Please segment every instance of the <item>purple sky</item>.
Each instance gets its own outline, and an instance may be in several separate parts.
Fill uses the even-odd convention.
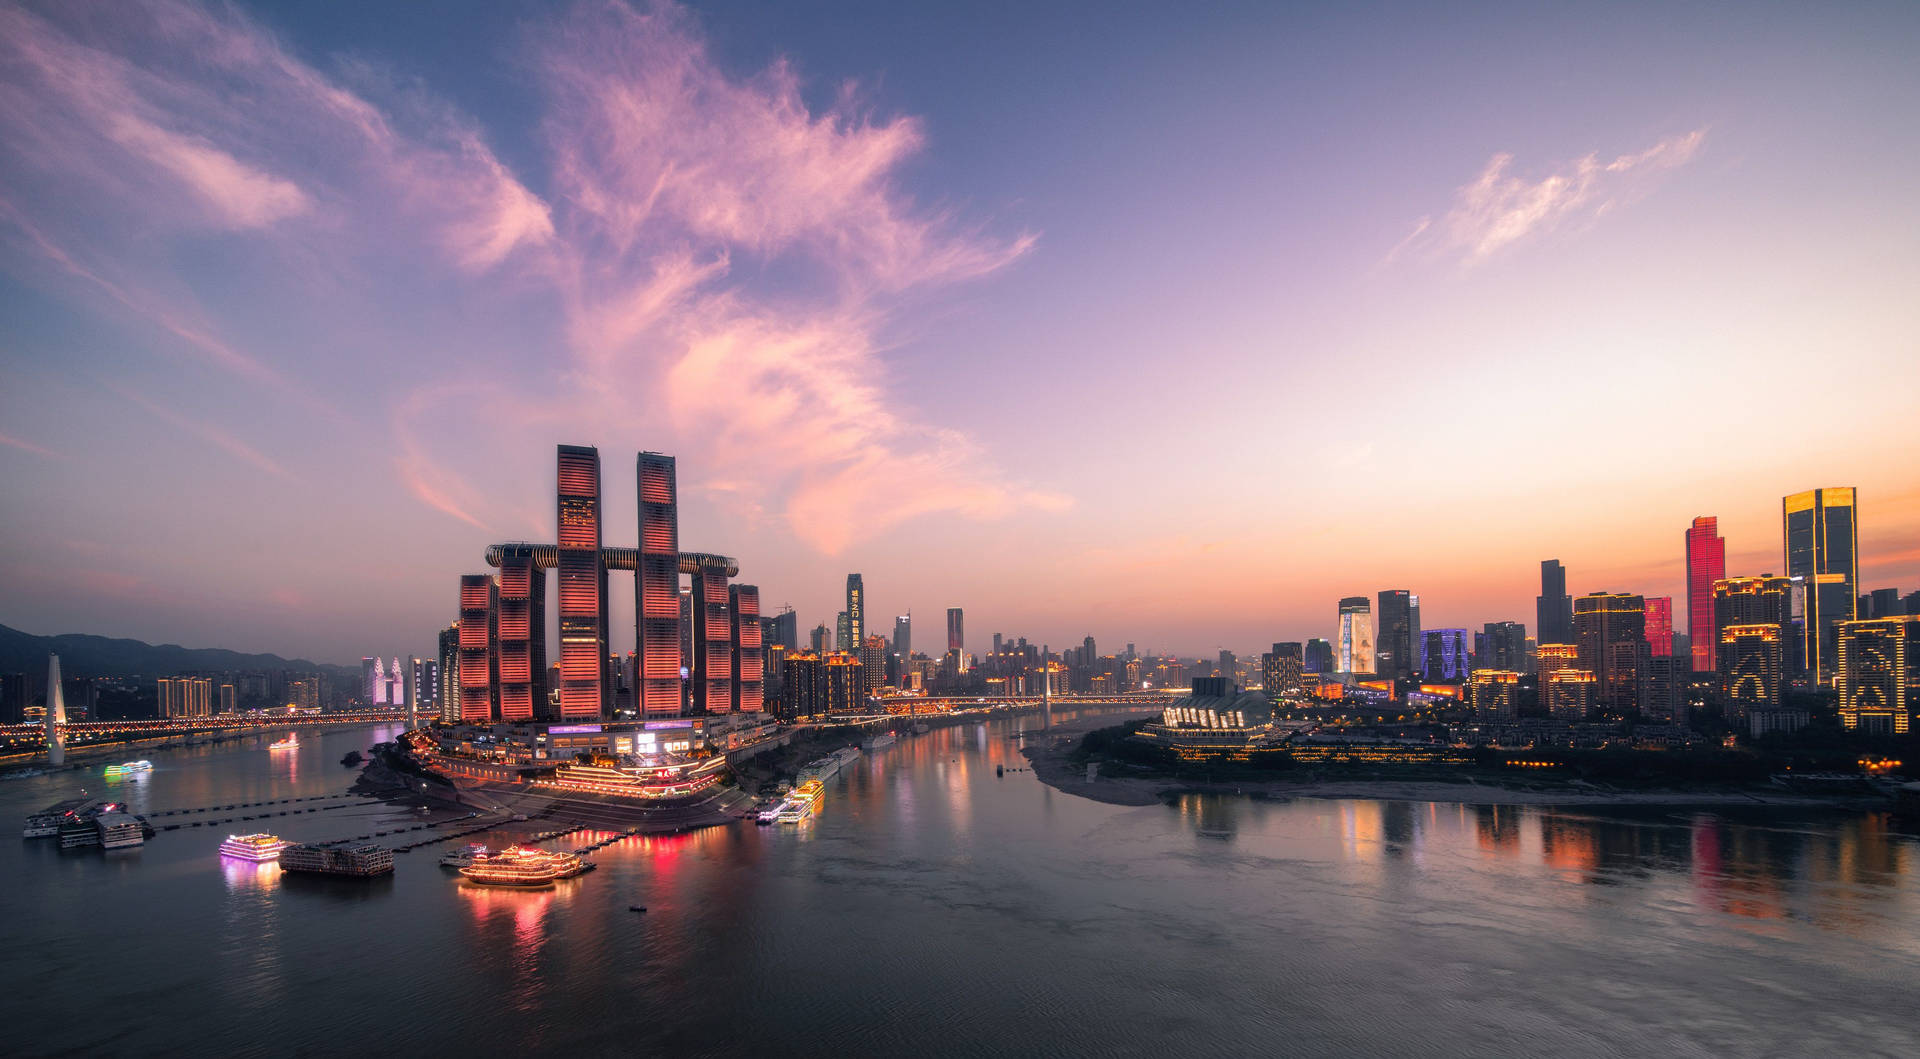
[[[605,462],[609,543],[633,543],[633,452],[652,448],[680,456],[683,547],[734,554],[767,603],[830,624],[848,570],[864,573],[876,624],[911,607],[931,644],[947,606],[964,605],[975,650],[995,632],[1195,652],[1331,634],[1339,596],[1411,588],[1430,627],[1531,618],[1539,558],[1565,560],[1572,587],[1681,595],[1681,535],[1693,515],[1719,514],[1733,573],[1778,571],[1780,495],[1823,484],[1860,488],[1864,587],[1920,588],[1920,451],[1909,426],[1920,392],[1919,7],[1901,4],[1480,8],[1471,14],[1409,6],[1025,9],[914,5],[205,5],[169,2],[0,4],[0,541],[0,623],[332,659],[427,651],[486,542],[553,538],[554,444],[598,444]],[[615,628],[631,628],[631,587],[618,585]]]

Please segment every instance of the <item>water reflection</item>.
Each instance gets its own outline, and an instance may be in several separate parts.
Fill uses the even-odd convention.
[[[265,892],[278,888],[281,878],[281,870],[278,862],[257,862],[233,857],[221,856],[220,861],[222,876],[229,892]]]

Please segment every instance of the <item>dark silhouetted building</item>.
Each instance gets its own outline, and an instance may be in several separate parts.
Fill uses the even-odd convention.
[[[1312,638],[1305,642],[1303,664],[1305,672],[1317,674],[1326,674],[1334,672],[1335,658],[1331,641],[1320,638]]]
[[[1541,564],[1541,592],[1536,601],[1536,635],[1539,643],[1564,643],[1573,641],[1572,620],[1572,602],[1566,591],[1566,575],[1564,567],[1558,560],[1543,560]]]
[[[1417,664],[1417,646],[1414,617],[1415,598],[1408,590],[1387,590],[1379,592],[1377,597],[1375,674],[1390,679],[1404,679],[1411,675]]]

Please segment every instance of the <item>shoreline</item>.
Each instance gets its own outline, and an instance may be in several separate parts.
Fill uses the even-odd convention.
[[[1474,805],[1600,807],[1677,806],[1775,806],[1805,808],[1882,809],[1892,806],[1885,796],[1853,792],[1823,795],[1772,788],[1621,790],[1491,784],[1464,774],[1458,783],[1424,778],[1382,779],[1310,777],[1209,782],[1170,776],[1099,776],[1090,781],[1085,778],[1085,765],[1069,757],[1086,733],[1116,724],[1107,718],[1089,718],[1043,734],[1052,738],[1030,740],[1020,749],[1039,781],[1055,790],[1107,804],[1134,807],[1163,804],[1183,794],[1240,795],[1257,801],[1299,798],[1417,801]]]

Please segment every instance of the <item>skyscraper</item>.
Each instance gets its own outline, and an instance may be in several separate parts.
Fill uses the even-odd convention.
[[[1517,688],[1520,674],[1512,671],[1483,669],[1474,671],[1471,676],[1470,693],[1477,720],[1483,722],[1518,720],[1517,701]]]
[[[830,632],[825,623],[815,626],[810,635],[810,643],[811,653],[822,659],[829,649],[828,639]]]
[[[1719,630],[1716,658],[1719,669],[1721,696],[1729,711],[1735,717],[1744,718],[1754,709],[1774,708],[1781,704],[1784,677],[1783,626],[1776,623],[1726,625]]]
[[[910,614],[896,616],[894,623],[892,649],[903,661],[911,657],[911,618]]]
[[[1670,657],[1673,653],[1672,597],[1649,597],[1644,599],[1645,636],[1652,655],[1656,657]]]
[[[1725,578],[1725,539],[1718,534],[1716,516],[1701,516],[1695,518],[1685,534],[1687,577],[1687,621],[1692,667],[1695,672],[1717,672],[1717,639],[1713,600],[1713,583]]]
[[[886,662],[888,651],[888,645],[884,637],[876,635],[870,635],[863,641],[859,655],[862,673],[861,682],[861,692],[863,696],[872,694],[874,690],[885,684]]]
[[[558,446],[558,559],[561,685],[559,714],[564,720],[591,719],[611,714],[610,683],[608,677],[607,578],[602,541],[600,460],[596,447]]]
[[[1470,676],[1469,641],[1467,630],[1463,628],[1426,630],[1423,635],[1418,666],[1423,680],[1430,681],[1466,681]]]
[[[1541,561],[1541,592],[1536,601],[1536,636],[1539,643],[1564,643],[1573,641],[1572,620],[1572,602],[1566,591],[1566,572],[1559,560],[1552,559]]]
[[[1302,644],[1298,642],[1277,642],[1272,645],[1272,650],[1262,657],[1263,688],[1269,700],[1275,700],[1284,695],[1291,695],[1299,693],[1304,660]]]
[[[835,650],[842,652],[853,651],[856,645],[852,642],[852,630],[851,617],[847,611],[843,610],[836,614],[835,641]]]
[[[1834,674],[1838,623],[1856,618],[1858,574],[1858,534],[1855,490],[1829,486],[1783,497],[1783,538],[1787,575],[1806,579],[1805,664],[1818,682],[1829,682]]]
[[[64,741],[66,717],[61,666],[57,654],[49,654],[44,738],[50,764],[56,766],[64,764],[65,745]]]
[[[1310,638],[1304,645],[1303,667],[1306,673],[1325,674],[1334,671],[1334,650],[1330,640],[1319,638]]]
[[[725,713],[732,709],[732,687],[733,650],[728,569],[725,559],[718,556],[703,556],[690,578],[693,602],[692,619],[693,630],[691,686],[693,698],[691,706],[696,713]]]
[[[1526,655],[1526,629],[1522,623],[1508,621],[1484,623],[1481,639],[1481,657],[1477,663],[1479,667],[1502,670],[1524,671],[1528,666]]]
[[[804,646],[799,637],[797,622],[797,614],[789,607],[783,607],[782,611],[771,618],[771,644],[778,644],[787,648],[789,653],[797,652]]]
[[[813,652],[801,651],[787,656],[776,715],[781,722],[791,722],[797,718],[810,717],[822,712],[823,677],[821,656]]]
[[[638,713],[643,717],[675,716],[682,710],[682,670],[687,661],[682,657],[679,550],[677,516],[677,464],[674,457],[651,452],[640,452],[636,464],[639,516],[639,554],[635,575],[636,597]]]
[[[733,712],[761,712],[765,709],[764,690],[764,649],[761,634],[759,590],[757,586],[736,584],[729,587],[733,640],[731,698]]]
[[[949,653],[955,660],[956,672],[965,672],[967,667],[964,639],[964,619],[962,607],[950,607],[947,612],[947,648]]]
[[[499,687],[500,716],[503,721],[524,721],[547,717],[550,701],[546,688],[545,625],[546,573],[536,567],[530,549],[522,553],[503,555],[499,568],[498,625]]]
[[[1600,705],[1623,711],[1637,708],[1640,671],[1638,660],[1645,651],[1645,605],[1643,597],[1637,594],[1596,592],[1574,599],[1573,627],[1579,668],[1594,673],[1597,679],[1596,698]]]
[[[1909,615],[1886,619],[1857,620],[1839,624],[1836,637],[1836,682],[1840,695],[1839,711],[1844,728],[1889,734],[1905,734],[1911,730],[1913,714],[1920,709],[1920,616]]]
[[[1340,601],[1337,635],[1338,651],[1338,672],[1345,674],[1373,674],[1375,670],[1375,652],[1370,601],[1365,597],[1347,597]]]
[[[459,717],[463,722],[484,724],[494,719],[497,712],[497,658],[496,651],[498,590],[496,581],[490,574],[462,575],[460,582],[459,654],[456,669],[459,678],[460,700]]]
[[[439,665],[436,684],[433,693],[439,720],[449,724],[457,722],[461,715],[461,702],[459,672],[460,634],[460,625],[457,621],[440,631],[438,638]]]
[[[862,576],[857,573],[851,573],[847,576],[846,589],[846,612],[848,616],[848,637],[856,650],[864,647],[866,632],[864,620],[864,589]]]
[[[1375,673],[1389,679],[1403,679],[1411,675],[1416,665],[1417,642],[1414,637],[1413,620],[1414,596],[1407,590],[1386,590],[1378,593],[1378,600]]]

